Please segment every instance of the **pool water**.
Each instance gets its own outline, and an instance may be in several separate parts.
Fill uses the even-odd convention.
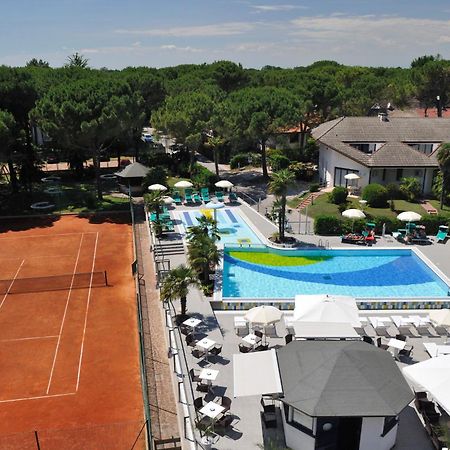
[[[324,294],[349,295],[358,298],[381,298],[448,297],[449,286],[411,250],[302,250],[285,252],[273,249],[256,249],[226,248],[224,256],[223,281],[223,297],[242,298],[293,298],[298,294]]]
[[[228,208],[224,208],[216,211],[216,218],[218,225],[218,229],[220,237],[219,244],[239,244],[237,243],[261,244],[260,240],[240,215],[238,211]],[[203,214],[214,215],[213,210],[203,210],[185,211],[178,213],[185,229],[186,230],[192,226],[198,225],[197,217],[201,217]]]

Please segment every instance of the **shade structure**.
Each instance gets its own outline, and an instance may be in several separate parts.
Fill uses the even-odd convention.
[[[450,309],[442,309],[438,310],[431,310],[429,313],[430,319],[432,323],[438,326],[450,326]]]
[[[365,213],[361,210],[357,209],[349,209],[342,212],[342,216],[343,216],[347,218],[354,219],[364,218],[366,217]]]
[[[282,393],[282,387],[276,353],[274,349],[268,351],[240,354],[233,354],[234,397],[237,397],[268,394],[277,394]]]
[[[215,183],[216,188],[217,187],[224,188],[228,189],[234,186],[234,184],[227,180],[221,180]]]
[[[165,205],[169,205],[173,204],[174,200],[173,198],[169,196],[164,196],[166,197],[162,197],[164,198],[162,199]]]
[[[294,320],[309,322],[322,322],[347,323],[354,327],[360,327],[361,323],[359,317],[359,311],[354,298],[347,296],[334,296],[322,295],[297,295],[295,299]]]
[[[293,323],[294,334],[297,339],[348,339],[361,340],[361,338],[350,323],[330,322],[314,322],[298,321]]]
[[[344,176],[344,178],[348,180],[356,180],[360,179],[360,176],[355,173],[350,173]]]
[[[397,218],[398,219],[403,222],[407,222],[420,221],[422,217],[421,215],[413,211],[405,211],[407,212],[403,212],[398,215]]]
[[[190,181],[184,180],[182,180],[174,184],[174,187],[179,188],[189,188],[193,186],[193,185]]]
[[[166,191],[167,189],[167,187],[163,185],[159,184],[153,184],[148,187],[149,192],[150,191]]]
[[[281,320],[282,312],[277,308],[273,306],[267,305],[262,305],[250,309],[244,316],[246,320],[252,323],[264,326],[268,325],[273,324]]]
[[[445,355],[426,360],[406,367],[402,369],[405,377],[412,385],[416,391],[424,391],[428,392],[430,397],[437,403],[450,415],[450,355]]]

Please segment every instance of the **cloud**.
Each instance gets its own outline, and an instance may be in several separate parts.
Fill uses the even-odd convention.
[[[121,34],[149,36],[172,37],[207,37],[222,36],[239,35],[254,30],[258,24],[246,22],[231,22],[227,23],[181,27],[176,27],[144,30],[126,29],[121,29],[115,30],[116,33]]]
[[[159,48],[163,50],[177,51],[181,52],[198,53],[204,51],[204,50],[198,48],[194,48],[189,46],[182,47],[171,44],[164,44],[166,45],[161,45]]]
[[[300,9],[308,9],[308,7],[307,6],[299,5],[285,4],[282,4],[278,5],[249,5],[250,7],[260,13],[267,12],[289,11]]]

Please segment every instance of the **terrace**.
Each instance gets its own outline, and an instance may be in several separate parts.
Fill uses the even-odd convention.
[[[264,425],[261,414],[260,396],[242,397],[234,398],[233,355],[239,352],[239,347],[243,336],[236,334],[234,323],[235,317],[242,318],[244,311],[226,311],[214,310],[210,298],[205,298],[199,290],[192,289],[188,297],[188,314],[202,322],[195,329],[200,337],[205,336],[222,346],[220,354],[216,356],[210,356],[208,363],[192,355],[192,347],[187,346],[185,337],[174,324],[174,310],[180,310],[176,301],[173,307],[166,305],[166,316],[169,327],[170,346],[174,349],[174,371],[178,374],[183,373],[185,378],[176,375],[177,383],[184,381],[184,390],[178,383],[179,397],[184,405],[180,404],[180,417],[185,417],[184,424],[188,440],[193,448],[192,440],[200,441],[200,435],[195,427],[197,414],[193,405],[196,398],[202,397],[208,400],[223,396],[231,398],[231,406],[229,412],[233,417],[232,427],[225,431],[217,429],[214,444],[216,449],[239,448],[245,449],[268,447],[270,443],[283,447],[285,443],[280,410],[276,408],[277,422],[276,428],[268,428]],[[431,449],[432,445],[419,416],[412,402],[400,415],[396,449],[404,450],[412,448]],[[275,226],[242,201],[239,205],[226,205],[239,213],[254,225],[258,235],[268,236],[276,230]],[[408,344],[415,346],[411,359],[396,361],[399,367],[429,358],[422,343],[444,344],[446,338],[440,337],[420,336],[422,337],[408,337]],[[206,393],[197,392],[197,383],[191,383],[188,373],[190,369],[195,369],[197,374],[204,367],[218,371],[211,391]],[[428,258],[447,276],[450,276],[450,265],[443,245],[432,245],[419,250]],[[337,237],[324,239],[313,235],[296,235],[305,245],[317,247],[325,241],[328,246],[334,248],[346,247]],[[269,348],[279,348],[285,345],[286,325],[283,318],[276,326],[276,333],[268,338]],[[399,315],[405,311],[385,310],[373,311],[361,312],[361,317]],[[186,262],[185,254],[180,253],[164,256],[172,268]],[[176,219],[175,232],[167,236],[170,242],[181,242],[181,223]],[[398,247],[398,243],[389,237],[379,239],[377,246],[389,248]],[[368,319],[364,331],[370,336],[377,337],[377,332]],[[193,211],[193,207],[177,207],[170,213],[178,218],[178,213],[188,210]],[[424,310],[407,310],[408,314],[427,315]],[[396,333],[393,322],[391,333]],[[192,428],[195,435],[189,434]]]

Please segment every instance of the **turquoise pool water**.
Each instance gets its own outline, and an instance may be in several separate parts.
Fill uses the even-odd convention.
[[[218,227],[220,236],[221,237],[220,242],[222,244],[238,243],[242,239],[249,243],[256,244],[261,244],[260,240],[235,209],[225,208],[216,210],[216,219],[218,223]],[[202,216],[201,210],[196,210],[192,211],[185,211],[178,213],[185,229],[198,224],[197,218]]]
[[[381,298],[448,297],[449,286],[411,250],[309,250],[286,252],[270,249],[265,251],[257,250],[227,249],[224,255],[223,282],[223,297],[242,298],[292,298],[298,294],[325,294],[348,295],[358,298]],[[258,264],[258,258],[265,263]]]

